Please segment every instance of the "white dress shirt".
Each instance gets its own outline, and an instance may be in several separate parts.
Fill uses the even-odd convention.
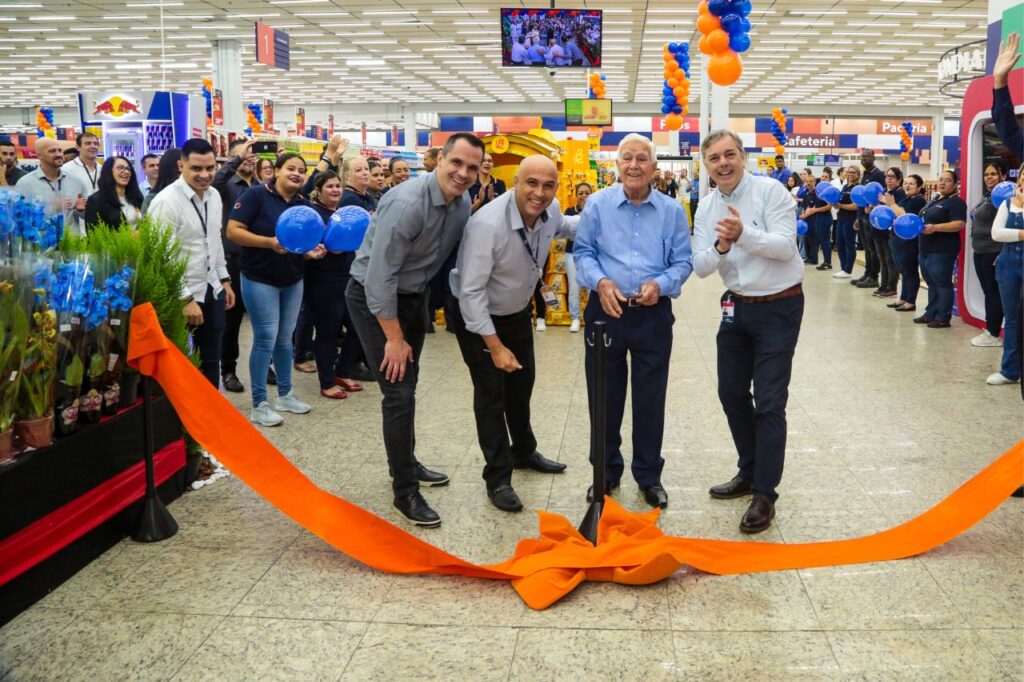
[[[44,204],[47,215],[63,213],[65,230],[79,236],[85,236],[84,213],[75,209],[78,198],[88,196],[87,189],[77,176],[73,176],[67,172],[67,165],[62,165],[58,171],[58,177],[54,182],[44,175],[41,166],[21,177],[14,188],[21,196],[34,198]]]
[[[97,185],[102,165],[97,159],[95,170],[89,170],[84,164],[80,158],[78,156],[69,163],[64,164],[63,167],[68,174],[78,179],[81,184],[87,188],[87,193],[83,195],[86,198],[97,191]]]
[[[804,266],[797,247],[794,199],[784,185],[773,178],[752,175],[744,170],[742,178],[730,196],[725,196],[717,187],[698,203],[693,240],[693,264],[695,272],[703,278],[718,270],[728,290],[741,295],[759,296],[777,293],[803,281]],[[713,245],[717,238],[715,230],[718,221],[731,215],[728,206],[735,207],[744,226],[740,237],[726,254],[720,254]]]
[[[172,229],[181,246],[182,254],[188,261],[182,299],[193,297],[199,302],[205,302],[207,284],[211,287],[215,296],[219,295],[223,287],[221,282],[230,279],[226,267],[221,236],[222,206],[219,193],[211,187],[206,190],[201,199],[181,176],[176,181],[155,196],[148,210],[147,216],[166,223]]]

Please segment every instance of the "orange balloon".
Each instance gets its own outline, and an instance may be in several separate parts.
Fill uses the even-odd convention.
[[[906,152],[904,152],[900,154],[901,158],[901,159],[905,161],[910,159],[910,154]]]
[[[705,55],[709,55],[713,54],[708,44],[707,36],[702,36],[698,42],[698,48],[701,53]]]
[[[684,101],[688,98],[689,94],[688,89],[681,86],[673,88],[673,93],[678,101]]]
[[[678,130],[682,125],[682,117],[674,113],[666,115],[664,121],[666,129],[667,128],[670,130]]]
[[[729,50],[725,52],[711,56],[708,65],[708,74],[710,79],[715,83],[721,86],[726,86],[731,85],[738,80],[742,72],[742,59],[734,52]]]
[[[675,79],[680,81],[684,79],[685,79],[686,75],[685,76],[685,71],[681,69],[677,69],[674,73],[674,75]]]
[[[775,153],[778,154],[783,154],[785,150],[785,148],[784,147],[780,145],[776,145],[774,149]]]
[[[708,5],[708,0],[701,0],[701,1],[698,7],[698,11],[699,15],[706,15],[710,13]]]
[[[671,60],[667,62],[666,63],[666,67],[673,71],[679,68],[679,66],[678,62],[674,59]]]
[[[697,25],[697,30],[706,35],[712,32],[713,30],[721,28],[721,23],[719,18],[709,13],[698,16]]]
[[[663,70],[663,78],[667,80],[668,79],[674,77],[674,71],[669,70],[667,67]]]
[[[729,34],[721,29],[716,29],[707,35],[709,47],[715,54],[724,52],[729,49]]]
[[[679,85],[679,81],[673,76],[672,78],[667,79],[666,83],[669,87],[674,89],[675,88]]]
[[[682,110],[682,116],[686,116],[687,115],[689,110],[687,105],[683,105]]]

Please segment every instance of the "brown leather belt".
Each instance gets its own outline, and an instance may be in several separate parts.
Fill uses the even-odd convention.
[[[738,301],[746,303],[760,303],[773,301],[788,298],[802,294],[802,282],[791,287],[773,294],[758,296],[746,296],[730,292],[732,299]]]

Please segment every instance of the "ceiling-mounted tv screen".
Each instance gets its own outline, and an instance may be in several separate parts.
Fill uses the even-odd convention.
[[[566,125],[585,126],[607,126],[613,124],[613,101],[609,99],[565,99],[565,111]]]
[[[503,66],[552,68],[601,67],[603,13],[601,10],[529,8],[504,8],[500,10],[501,22],[502,50]]]

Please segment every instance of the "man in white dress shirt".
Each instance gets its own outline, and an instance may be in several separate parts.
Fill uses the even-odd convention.
[[[66,167],[67,174],[77,178],[81,184],[87,188],[86,198],[98,189],[98,181],[101,167],[98,162],[99,144],[98,138],[94,133],[84,132],[77,136],[75,143],[79,153],[78,157],[69,162]]]
[[[708,177],[718,185],[697,206],[693,244],[693,267],[698,276],[705,277],[717,271],[728,289],[721,297],[721,321],[717,339],[718,392],[739,456],[738,473],[731,481],[711,488],[711,497],[724,499],[753,494],[753,499],[739,526],[742,532],[755,533],[768,529],[775,514],[776,488],[782,477],[786,442],[786,408],[793,357],[800,330],[804,305],[802,282],[804,267],[797,248],[793,199],[783,184],[771,178],[747,173],[741,137],[725,129],[710,132],[700,147]]]

